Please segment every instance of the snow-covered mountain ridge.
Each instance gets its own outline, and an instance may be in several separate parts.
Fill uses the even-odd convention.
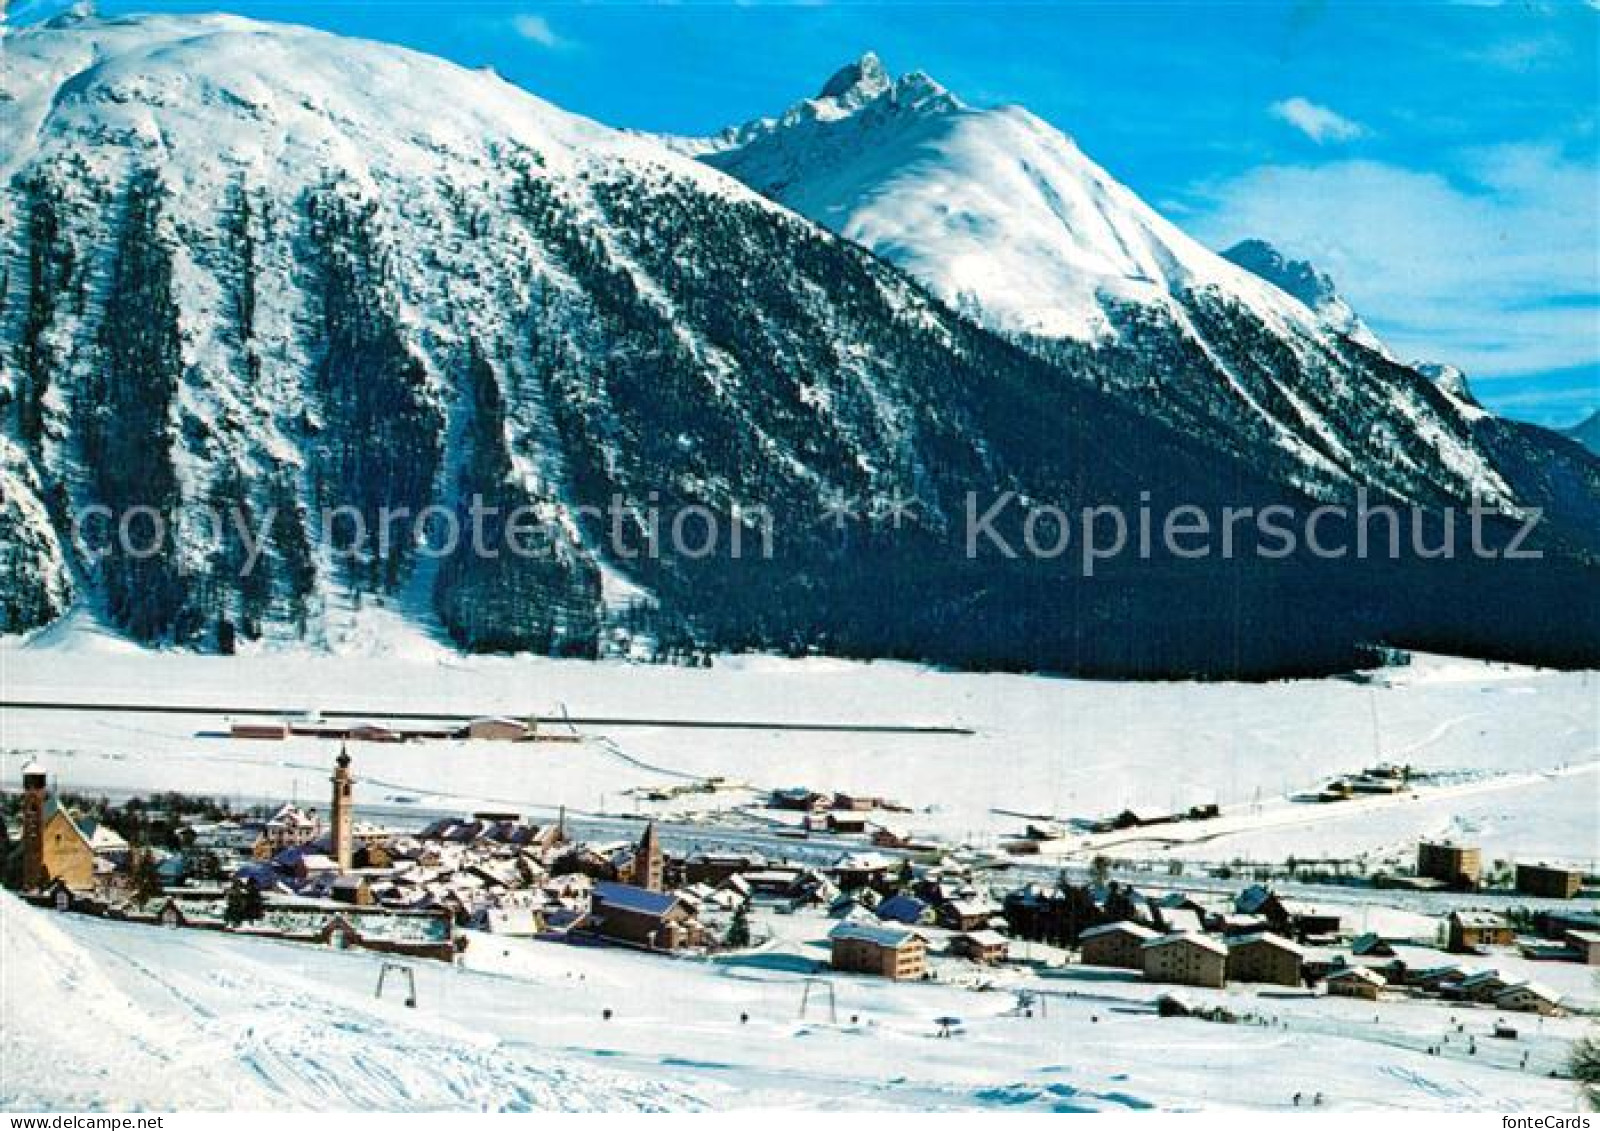
[[[357,612],[378,603],[462,648],[594,654],[616,633],[638,633],[669,648],[761,646],[1136,673],[1305,670],[1350,662],[1393,613],[1434,623],[1410,606],[1411,566],[1371,579],[1296,560],[1225,609],[1208,600],[1228,571],[1218,562],[1127,562],[1122,580],[1087,585],[1062,562],[972,562],[959,529],[972,495],[1124,505],[1268,503],[1348,496],[1357,484],[1436,507],[1480,489],[1507,508],[1544,489],[1531,473],[1514,483],[1450,400],[1413,372],[1327,333],[1309,308],[1151,219],[1143,243],[1101,248],[1105,262],[1207,283],[1149,307],[1125,302],[1108,343],[995,335],[962,316],[889,262],[674,148],[571,115],[497,78],[398,48],[229,16],[64,20],[8,33],[0,119],[0,296],[0,630],[28,630],[78,602],[138,640],[223,648],[256,638],[334,642]],[[892,79],[863,59],[802,108],[744,131],[745,151],[816,129],[933,131],[980,120],[924,76]],[[465,512],[469,498],[541,517],[537,556],[430,558],[408,539],[356,552],[318,519],[346,507],[374,531],[384,510]],[[594,514],[619,498],[672,513],[702,507],[726,530],[756,508],[772,515],[785,555],[774,563],[621,555]],[[205,542],[185,527],[168,553],[96,553],[70,520],[87,506],[152,506],[170,519],[207,504],[272,518],[259,568],[244,574],[239,539]],[[1305,591],[1326,606],[1317,640],[1291,630]],[[1103,178],[1093,204],[1138,212],[1130,195]],[[881,522],[880,500],[896,500],[900,522]],[[1038,131],[1018,112],[1004,128]],[[1382,460],[1366,445],[1384,429]]]
[[[1508,507],[1515,494],[1473,431],[1473,420],[1415,369],[1395,360],[1320,272],[1253,240],[1219,256],[1184,233],[1083,153],[1074,140],[1021,106],[975,109],[919,73],[894,80],[871,54],[835,74],[817,95],[778,115],[678,146],[904,268],[951,306],[1081,373],[1115,358],[1123,373],[1095,377],[1103,387],[1117,383],[1125,400],[1225,451],[1248,451],[1275,475],[1313,492],[1341,492],[1358,483],[1418,500],[1471,493]]]
[[[397,48],[223,16],[64,20],[10,34],[4,91],[6,301],[0,317],[6,438],[5,628],[43,624],[80,599],[138,639],[224,646],[261,635],[335,641],[356,610],[378,600],[468,648],[593,653],[617,620],[609,582],[654,604],[625,617],[668,648],[698,641],[784,643],[797,631],[869,651],[902,631],[935,643],[947,610],[920,591],[914,630],[882,605],[882,580],[901,560],[960,555],[948,536],[967,490],[1059,493],[1054,446],[1071,441],[1093,495],[1134,499],[1147,464],[1125,453],[1159,450],[1171,481],[1202,484],[1234,479],[1223,463],[1098,395],[1063,386],[1058,371],[967,324],[893,269],[699,162],[559,110],[495,77]],[[745,509],[766,508],[784,533],[787,571],[621,555],[591,513],[621,499],[673,512],[699,506],[731,525]],[[426,559],[405,539],[352,554],[317,517],[347,506],[374,531],[385,509],[465,508],[469,497],[543,518],[538,556]],[[172,519],[202,503],[276,516],[259,569],[242,576],[239,540],[210,545],[184,531],[170,551],[153,557],[74,544],[73,511],[153,506]],[[877,498],[902,499],[909,520],[881,533],[862,510]],[[876,543],[859,564],[833,562],[849,526]],[[836,530],[817,521],[833,498],[850,500]],[[1037,435],[1016,426],[1041,412],[1059,425]],[[941,584],[966,602],[953,559]],[[827,555],[828,586],[805,583]]]
[[[909,269],[949,303],[1004,331],[1093,341],[1114,335],[1116,302],[1150,302],[1194,285],[1221,284],[1284,328],[1315,326],[1304,310],[1244,270],[1220,260],[1161,218],[1082,154],[1070,139],[1020,106],[975,110],[920,71],[893,80],[870,53],[832,76],[816,98],[804,99],[782,114],[726,130],[713,138],[678,143],[755,188]]]

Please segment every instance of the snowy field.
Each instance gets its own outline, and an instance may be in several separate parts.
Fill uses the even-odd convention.
[[[1284,1107],[1321,1091],[1329,1108],[1573,1109],[1570,1086],[1547,1077],[1585,1021],[1522,1019],[1517,1043],[1488,1039],[1491,1011],[1461,1012],[1479,1047],[1432,1056],[1453,1012],[1436,1004],[1343,1002],[1241,987],[1183,994],[1264,1020],[1239,1026],[1154,1017],[1155,988],[1115,970],[997,971],[949,963],[934,986],[835,976],[839,1020],[798,1016],[803,979],[825,959],[826,919],[770,916],[757,929],[774,937],[755,952],[715,963],[474,935],[462,968],[417,962],[421,1008],[372,998],[380,960],[371,955],[56,915],[0,899],[0,1106],[12,1109],[144,1106],[447,1109],[682,1109],[762,1106],[1069,1109]],[[459,656],[418,640],[330,654],[268,652],[231,658],[145,652],[81,626],[0,645],[4,698],[398,711],[694,718],[969,727],[972,735],[900,735],[616,727],[577,744],[422,743],[355,746],[359,803],[378,815],[491,807],[529,812],[656,813],[733,831],[722,808],[749,804],[758,789],[793,785],[887,796],[909,805],[908,828],[985,845],[1022,825],[1017,813],[1083,818],[1134,806],[1224,805],[1222,819],[1105,836],[1096,846],[1121,857],[1175,855],[1191,860],[1398,852],[1423,833],[1471,835],[1490,857],[1571,859],[1593,867],[1600,825],[1597,678],[1429,657],[1361,683],[1337,679],[1257,685],[1129,684],[945,672],[908,665],[724,656],[710,670]],[[0,711],[0,784],[14,789],[26,758],[43,759],[60,788],[88,792],[179,790],[248,799],[290,797],[321,804],[333,750],[319,739],[253,743],[225,738],[226,716]],[[1382,759],[1440,772],[1417,797],[1314,806],[1291,796]],[[1546,981],[1583,1009],[1599,1001],[1591,971],[1496,956],[1492,965]],[[671,786],[717,774],[752,787],[648,803],[627,791]],[[1425,939],[1434,921],[1402,910],[1399,895],[1359,913],[1413,919]],[[1046,992],[1046,1016],[1014,1016],[1016,988]],[[963,1019],[955,1040],[933,1036],[939,1016]],[[760,845],[759,814],[743,830]]]
[[[1045,979],[1019,973],[991,991],[836,976],[837,1022],[818,1004],[799,1018],[803,973],[822,952],[817,940],[788,938],[730,963],[667,959],[612,950],[476,937],[461,968],[416,962],[420,1007],[406,1010],[397,994],[374,1000],[379,957],[269,941],[110,922],[27,907],[0,895],[0,1107],[10,1110],[154,1107],[411,1109],[980,1108],[1083,1110],[1243,1106],[1283,1110],[1320,1092],[1327,1108],[1576,1110],[1572,1086],[1546,1076],[1584,1022],[1521,1018],[1519,1041],[1489,1040],[1490,1011],[1459,1011],[1466,1028],[1442,1057],[1424,1051],[1443,1037],[1451,1011],[1426,1004],[1341,1002],[1230,991],[1184,991],[1195,1004],[1217,1002],[1267,1021],[1232,1025],[1156,1017],[1149,1005],[1158,990],[1112,970]],[[1049,993],[1042,1016],[1018,1017],[1012,987],[1025,984]],[[937,1038],[934,1018],[961,1018],[957,1037]]]
[[[753,793],[739,790],[652,805],[626,792],[716,774],[759,789],[795,785],[889,797],[914,809],[901,820],[909,829],[984,845],[1022,826],[1018,813],[1063,818],[1102,816],[1129,806],[1165,808],[1218,801],[1223,820],[1163,828],[1159,839],[1118,838],[1118,856],[1178,854],[1195,860],[1399,852],[1421,835],[1471,835],[1487,858],[1561,859],[1594,869],[1600,860],[1600,677],[1433,657],[1377,674],[1369,684],[1333,679],[1257,684],[1109,683],[1030,676],[961,674],[897,664],[721,656],[712,669],[461,656],[416,639],[398,647],[386,638],[370,654],[274,653],[228,658],[142,651],[91,630],[78,628],[0,647],[0,681],[7,699],[146,701],[332,709],[655,717],[960,726],[972,736],[617,728],[577,745],[437,742],[355,746],[359,804],[458,810],[485,807],[693,817],[696,810],[750,803]],[[40,756],[63,788],[86,791],[180,790],[243,798],[322,799],[332,752],[320,739],[257,742],[228,740],[225,717],[7,711],[0,715],[0,784],[14,789],[23,760]],[[1448,775],[1414,797],[1320,806],[1287,798],[1384,759]]]

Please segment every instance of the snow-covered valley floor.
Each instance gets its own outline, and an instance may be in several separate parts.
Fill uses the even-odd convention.
[[[89,631],[73,631],[26,644],[0,643],[0,682],[6,699],[217,704],[333,709],[692,718],[962,726],[971,736],[629,728],[590,733],[586,743],[517,745],[444,741],[355,747],[358,805],[458,811],[486,807],[690,818],[754,800],[753,789],[651,803],[634,793],[716,774],[761,790],[791,785],[891,798],[914,810],[897,819],[910,831],[984,846],[1021,829],[1020,815],[1096,818],[1129,807],[1168,809],[1215,802],[1225,809],[1222,821],[1164,827],[1156,837],[1117,837],[1116,855],[1218,860],[1404,853],[1419,836],[1455,834],[1484,845],[1485,858],[1562,859],[1594,870],[1600,854],[1600,677],[1424,656],[1363,683],[1332,678],[1263,684],[1109,683],[1033,676],[953,673],[903,664],[721,656],[713,669],[462,656],[418,643],[372,655],[273,653],[227,658],[141,651]],[[39,756],[64,790],[130,792],[173,789],[228,797],[321,799],[332,753],[324,740],[250,741],[229,740],[224,716],[0,711],[0,784],[14,788],[22,761]],[[1319,806],[1289,798],[1384,759],[1441,775],[1411,797]]]
[[[1359,1003],[1235,989],[1184,994],[1266,1017],[1268,1025],[1157,1019],[1149,1009],[1160,989],[1112,971],[1001,972],[990,990],[834,976],[840,1022],[798,1018],[803,979],[823,960],[827,919],[770,917],[772,943],[720,963],[475,935],[461,968],[418,961],[419,1009],[373,998],[380,958],[199,931],[173,931],[38,911],[7,897],[0,904],[0,1107],[674,1108],[769,1106],[1107,1108],[1237,1105],[1277,1108],[1322,1091],[1330,1107],[1570,1108],[1577,1102],[1568,1084],[1548,1077],[1586,1021],[1525,1019],[1519,1042],[1489,1041],[1490,1011],[1463,1014],[1479,1051],[1428,1055],[1450,1026],[1450,1008],[1414,1002]],[[1331,679],[1260,685],[1130,684],[944,672],[900,664],[724,656],[711,670],[460,656],[421,644],[355,655],[271,653],[225,658],[141,651],[89,630],[0,644],[0,690],[6,700],[191,703],[383,711],[637,716],[962,726],[970,736],[626,728],[588,732],[583,743],[428,742],[355,746],[358,803],[375,816],[493,808],[664,816],[748,847],[806,848],[725,811],[779,785],[893,797],[913,810],[898,817],[910,830],[984,846],[1019,828],[1022,814],[1073,817],[1218,801],[1224,817],[1108,839],[1114,854],[1207,860],[1407,851],[1418,835],[1455,832],[1483,843],[1486,857],[1571,859],[1592,868],[1600,851],[1600,688],[1594,673],[1555,673],[1427,656],[1365,682]],[[14,789],[24,760],[39,757],[60,790],[184,793],[321,803],[333,750],[325,740],[248,741],[226,738],[227,717],[0,710],[0,785]],[[1315,806],[1291,795],[1380,760],[1403,761],[1439,775],[1415,797]],[[649,802],[638,795],[713,774],[753,787]],[[1386,915],[1431,928],[1424,897],[1392,895]],[[1012,990],[1024,986],[1049,993],[1046,1017],[1015,1017]],[[1557,988],[1572,1001],[1592,1006],[1596,991],[1576,966]],[[962,1018],[959,1038],[932,1036],[939,1016]],[[1330,899],[1361,902],[1363,890],[1324,888]]]
[[[1105,970],[1077,979],[1017,979],[1052,992],[1043,1016],[1015,1016],[1013,993],[837,976],[838,1023],[814,1000],[808,1021],[798,1018],[807,943],[782,944],[726,964],[476,936],[460,968],[418,961],[419,1008],[405,1009],[397,992],[375,1000],[379,956],[215,934],[109,922],[32,908],[0,896],[0,1106],[8,1110],[155,1107],[313,1109],[652,1109],[786,1107],[1105,1109],[1235,1106],[1290,1108],[1296,1091],[1336,1109],[1376,1108],[1572,1110],[1578,1102],[1570,1084],[1545,1076],[1584,1022],[1526,1019],[1519,1042],[1488,1040],[1489,1012],[1462,1013],[1479,1051],[1468,1056],[1462,1035],[1444,1057],[1424,1051],[1445,1033],[1447,1011],[1436,1006],[1185,991],[1187,996],[1261,1014],[1273,1024],[1228,1024],[1156,1017],[1148,1006],[1157,989]],[[961,1018],[957,1037],[937,1038],[934,1018]]]

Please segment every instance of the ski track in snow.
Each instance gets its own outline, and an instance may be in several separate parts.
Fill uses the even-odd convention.
[[[1544,1075],[1585,1023],[1580,1018],[1529,1024],[1516,1046],[1485,1040],[1477,1057],[1425,1055],[1446,1027],[1446,1011],[1434,1005],[1386,1003],[1381,1027],[1368,1003],[1188,990],[1186,996],[1279,1018],[1273,1026],[1159,1019],[1149,1005],[1158,988],[1137,980],[1034,979],[1050,1006],[1035,1020],[1016,1017],[1008,985],[1028,975],[1006,974],[997,993],[973,993],[954,984],[900,984],[836,976],[840,1020],[796,1016],[801,976],[770,965],[774,955],[819,955],[826,921],[779,915],[774,938],[758,952],[712,963],[472,934],[462,968],[417,961],[418,1008],[370,992],[384,957],[217,933],[108,922],[33,908],[0,894],[0,1105],[8,1109],[191,1108],[473,1110],[671,1110],[750,1107],[1083,1110],[1244,1106],[1289,1109],[1293,1092],[1324,1092],[1330,1109],[1396,1105],[1471,1111],[1489,1105],[1568,1110],[1577,1102],[1569,1086]],[[936,1016],[962,1017],[959,1040],[932,1039]],[[1489,1015],[1468,1013],[1470,1030],[1485,1036]],[[601,1007],[618,1007],[614,1020],[600,1020]],[[1522,1049],[1537,1062],[1520,1071]]]
[[[610,1072],[504,1045],[490,1034],[432,1020],[369,996],[379,960],[368,955],[329,955],[286,944],[195,938],[193,934],[137,925],[87,923],[24,907],[7,895],[0,907],[5,967],[3,1006],[5,1049],[0,1077],[0,1105],[10,1110],[133,1106],[218,1108],[559,1110],[697,1108],[706,1102],[695,1089]],[[57,1047],[50,1019],[73,1017],[67,1050]],[[337,981],[314,976],[331,956]],[[50,1071],[65,1060],[73,1072]]]

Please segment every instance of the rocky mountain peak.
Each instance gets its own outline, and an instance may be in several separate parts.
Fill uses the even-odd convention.
[[[1331,276],[1319,270],[1310,261],[1290,259],[1269,242],[1261,239],[1246,239],[1223,252],[1222,257],[1281,290],[1314,312],[1327,328],[1380,353],[1387,353],[1383,344],[1339,292]]]
[[[874,97],[888,89],[892,80],[880,59],[874,52],[868,51],[854,61],[844,66],[834,73],[821,89],[817,97],[821,99],[837,99],[852,95],[862,98]]]
[[[1441,363],[1420,362],[1414,365],[1417,371],[1434,383],[1434,385],[1457,401],[1473,407],[1480,407],[1473,393],[1465,373],[1455,366]]]
[[[1315,311],[1339,297],[1332,278],[1307,261],[1289,259],[1270,243],[1260,239],[1247,239],[1222,252],[1225,258],[1273,284]]]

